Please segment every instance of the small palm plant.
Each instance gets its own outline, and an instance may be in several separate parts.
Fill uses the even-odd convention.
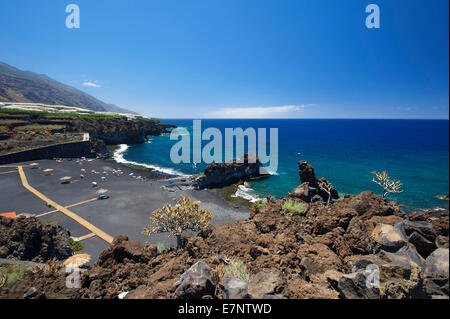
[[[319,188],[323,190],[328,196],[326,206],[329,206],[331,199],[333,187],[331,183],[324,179],[320,179],[319,178],[318,183]]]
[[[193,202],[186,196],[182,195],[179,199],[174,198],[175,205],[165,204],[162,209],[155,210],[152,217],[150,219],[149,225],[143,229],[142,233],[148,236],[153,233],[169,232],[172,235],[176,236],[177,240],[177,248],[181,248],[181,236],[184,230],[190,230],[196,232],[202,231],[210,226],[211,216],[212,215],[208,210],[200,209],[200,203],[197,201]]]
[[[382,198],[384,198],[390,193],[400,193],[404,191],[401,189],[403,185],[399,180],[396,180],[392,178],[388,175],[386,171],[382,171],[384,172],[372,172],[372,174],[377,178],[373,178],[372,181],[378,184],[383,189]]]

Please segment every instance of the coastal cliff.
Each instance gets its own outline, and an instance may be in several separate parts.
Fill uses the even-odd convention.
[[[148,135],[155,136],[167,132],[169,128],[174,128],[174,125],[164,124],[159,120],[140,117],[128,118],[124,116],[95,114],[89,115],[40,112],[31,112],[12,110],[0,110],[0,153],[8,153],[60,143],[74,142],[80,139],[80,133],[89,133],[91,138],[94,152],[99,153],[106,153],[105,145],[130,144],[144,143]]]
[[[147,136],[156,136],[166,132],[168,128],[174,128],[174,125],[165,124],[158,120],[136,119],[130,120],[123,117],[116,118],[109,118],[101,119],[91,118],[78,118],[68,123],[68,129],[73,131],[84,132],[88,132],[91,137],[97,138],[103,140],[107,145],[128,144],[139,144],[145,142]]]

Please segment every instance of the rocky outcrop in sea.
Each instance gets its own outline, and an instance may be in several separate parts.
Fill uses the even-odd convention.
[[[297,187],[291,192],[287,195],[290,197],[299,199],[306,202],[315,202],[320,201],[328,204],[333,201],[340,199],[337,190],[324,178],[319,178],[319,179],[315,176],[314,167],[309,163],[305,161],[298,161],[299,170],[299,174],[302,184]]]
[[[233,159],[223,163],[214,163],[210,164],[205,168],[203,173],[195,175],[176,178],[172,179],[171,184],[163,187],[167,190],[171,191],[189,189],[203,189],[220,188],[241,182],[251,180],[262,178],[270,176],[260,161],[257,155],[249,153],[245,153],[240,159]]]
[[[257,178],[266,177],[270,175],[264,168],[257,155],[248,153],[237,159],[233,159],[224,163],[214,163],[209,165],[205,168],[204,173],[199,175],[194,182],[194,186],[199,189],[210,188],[218,188],[228,186],[238,182]]]

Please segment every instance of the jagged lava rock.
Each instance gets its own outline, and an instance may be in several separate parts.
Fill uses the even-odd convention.
[[[211,268],[204,262],[200,260],[185,272],[181,277],[175,284],[175,298],[184,299],[201,299],[207,297],[213,297],[215,290],[215,284],[214,282]]]
[[[258,178],[265,177],[270,175],[264,168],[257,155],[249,153],[243,155],[240,159],[233,159],[224,163],[214,163],[209,165],[205,168],[204,173],[197,177],[194,183],[194,186],[200,189],[222,187],[228,186],[235,183],[253,178]]]
[[[437,235],[433,229],[433,224],[420,221],[404,221],[395,225],[395,227],[400,231],[410,244],[412,244],[422,257],[426,258],[437,248],[436,243]]]
[[[248,292],[249,296],[253,299],[259,299],[266,298],[270,296],[280,295],[284,289],[285,282],[282,275],[278,272],[263,270],[252,277],[249,282],[248,287]]]
[[[124,236],[118,236],[114,238],[113,244],[101,253],[98,260],[96,264],[99,266],[105,267],[119,263],[122,263],[127,261],[132,261],[136,263],[148,263],[152,258],[156,256],[157,250],[155,246],[147,246],[145,250],[143,248],[141,244],[137,241],[128,241],[128,238]]]
[[[44,224],[34,217],[26,217],[20,216],[14,219],[4,217],[0,217],[0,258],[10,258],[22,260],[28,260],[36,262],[44,262],[54,258],[61,260],[68,258],[73,254],[71,246],[70,232],[61,227],[48,224]]]

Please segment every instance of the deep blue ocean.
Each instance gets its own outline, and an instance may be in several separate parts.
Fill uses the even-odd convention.
[[[372,181],[371,172],[386,170],[390,176],[400,180],[403,184],[404,193],[391,194],[387,197],[396,201],[407,211],[441,207],[448,207],[448,202],[436,198],[437,195],[447,195],[449,191],[449,120],[343,120],[281,119],[260,120],[252,119],[230,119],[224,120],[210,119],[202,121],[202,130],[212,126],[224,132],[224,128],[267,128],[267,135],[270,128],[278,128],[279,162],[277,173],[268,178],[251,183],[251,188],[241,190],[240,195],[262,198],[269,194],[276,197],[282,197],[300,184],[297,162],[303,159],[313,164],[317,176],[327,178],[341,194],[357,194],[365,190],[371,190],[380,195],[382,189]],[[178,141],[171,141],[168,134],[157,137],[150,137],[149,143],[138,145],[123,146],[119,158],[132,162],[146,164],[171,173],[191,174],[201,172],[206,165],[202,163],[195,168],[190,164],[173,164],[170,159],[170,149]],[[177,119],[161,119],[165,123],[174,124],[192,131],[193,120]],[[202,141],[205,146],[210,141]]]

